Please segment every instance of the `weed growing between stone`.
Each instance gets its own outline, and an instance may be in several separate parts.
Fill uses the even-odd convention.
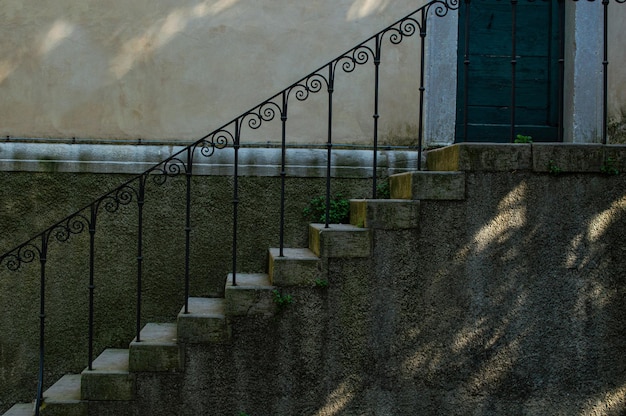
[[[533,141],[531,136],[526,135],[518,134],[515,140],[514,139],[514,143],[532,143]]]
[[[318,278],[318,279],[315,280],[315,286],[319,288],[327,288],[329,284],[328,280]]]
[[[344,224],[349,223],[349,211],[350,205],[349,200],[345,198],[339,193],[334,196],[330,199],[329,219],[329,223],[338,224]],[[319,223],[325,223],[326,209],[326,196],[318,196],[313,198],[312,198],[307,207],[303,211],[303,213],[306,218]]]
[[[616,160],[610,157],[608,157],[604,162],[601,168],[601,172],[607,175],[618,175],[619,171],[616,166]]]
[[[290,295],[283,295],[279,290],[275,289],[272,293],[273,293],[273,300],[274,302],[277,306],[279,311],[283,310],[288,306],[293,303],[293,297]]]
[[[562,169],[552,160],[550,160],[548,164],[548,169],[551,174],[557,175],[562,173]]]

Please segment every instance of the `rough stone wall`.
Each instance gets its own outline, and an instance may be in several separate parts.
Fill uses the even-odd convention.
[[[289,288],[295,302],[277,316],[232,319],[232,340],[228,343],[186,348],[186,373],[163,376],[140,374],[136,409],[152,415],[238,414],[242,411],[252,415],[407,415],[411,414],[482,415],[523,414],[620,415],[626,411],[626,301],[625,263],[626,185],[623,175],[609,176],[599,173],[555,173],[503,169],[466,172],[466,199],[462,201],[421,200],[420,229],[399,231],[375,230],[372,259],[327,259],[329,287]],[[26,351],[36,344],[37,305],[31,301],[37,298],[36,278],[7,279],[2,273],[0,293],[12,302],[1,302],[0,325],[17,335],[2,339],[2,392],[12,401],[33,398],[36,350]],[[58,292],[64,283],[75,289],[79,277],[65,276],[62,271],[52,271],[51,332],[71,334],[83,323],[73,315],[84,299],[69,303],[65,294]],[[129,307],[100,308],[107,316],[102,321],[116,322],[118,310],[132,315],[132,277],[126,287],[112,281],[123,273],[114,270],[101,284],[109,284],[109,306],[124,298]],[[147,305],[165,304],[167,308],[147,312],[147,319],[168,319],[181,307],[177,297],[166,287],[167,296],[150,300]],[[242,186],[269,203],[276,199],[257,178]],[[118,332],[106,335],[124,345],[132,336],[132,324],[127,328],[112,327]],[[306,242],[304,219],[289,241],[302,247]],[[80,353],[52,343],[51,357]],[[166,279],[147,291],[148,298],[163,292]],[[314,192],[303,179],[297,186],[307,198]],[[263,251],[274,242],[260,240],[257,232],[254,243]],[[28,376],[12,374],[18,368],[29,369]],[[261,212],[250,224],[267,218]],[[74,372],[84,365],[76,357]],[[48,374],[53,382],[60,369]]]
[[[66,372],[81,372],[87,365],[88,264],[89,232],[71,236],[67,243],[51,242],[46,269],[46,383],[51,384]],[[134,336],[135,315],[137,210],[134,202],[114,213],[101,212],[97,221],[95,276],[95,354],[107,347],[127,347]],[[160,186],[149,183],[144,211],[143,322],[172,322],[183,305],[184,247],[185,238],[184,177],[177,177]],[[0,208],[0,247],[5,251],[24,241],[61,218],[89,203],[105,189],[110,189],[128,179],[127,175],[63,173],[0,172],[3,187]],[[20,272],[9,272],[4,265],[0,269],[0,361],[0,414],[17,401],[28,402],[34,398],[38,363],[39,293],[39,263],[37,258],[34,263],[24,264]],[[222,296],[227,273],[232,272],[232,178],[220,176],[194,176],[191,246],[191,291],[194,296]],[[242,177],[240,181],[238,271],[261,272],[266,270],[267,248],[278,246],[280,177]],[[285,245],[296,247],[306,245],[308,219],[301,213],[312,197],[324,194],[325,182],[322,178],[288,178],[286,195]],[[363,198],[371,192],[371,182],[365,179],[336,179],[332,190],[348,197]]]
[[[274,317],[238,318],[232,321],[232,342],[219,345],[187,348],[187,373],[160,378],[143,374],[139,380],[142,397],[137,406],[148,414],[214,414],[289,415],[496,415],[511,414],[622,415],[626,409],[625,261],[626,187],[623,177],[594,174],[554,174],[525,171],[466,172],[467,198],[463,201],[421,201],[421,228],[401,231],[375,230],[373,256],[369,259],[327,259],[329,286],[325,288],[289,288],[296,302]]]
[[[375,231],[372,260],[329,260],[329,287],[290,290],[297,302],[275,318],[234,321],[233,343],[212,350],[188,351],[188,365],[192,372],[181,379],[181,396],[198,398],[187,415],[214,408],[231,415],[243,410],[253,415],[278,414],[327,415],[407,415],[411,414],[482,415],[522,414],[619,415],[626,411],[626,338],[625,334],[624,227],[626,223],[626,184],[622,177],[593,174],[554,175],[521,171],[467,173],[467,199],[463,201],[421,201],[421,229],[413,231]],[[211,361],[210,371],[194,370],[198,364]],[[207,385],[198,386],[200,374],[204,374]]]

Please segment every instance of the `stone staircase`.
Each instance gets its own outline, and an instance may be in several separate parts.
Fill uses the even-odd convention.
[[[142,414],[132,405],[138,394],[138,375],[143,373],[160,374],[177,374],[185,371],[185,347],[196,344],[229,343],[235,318],[250,318],[276,315],[279,311],[274,297],[286,287],[309,287],[312,291],[320,281],[328,281],[326,262],[330,259],[368,258],[372,255],[373,233],[377,230],[404,230],[419,227],[420,199],[460,200],[464,198],[465,188],[464,174],[460,172],[414,172],[390,176],[391,200],[352,200],[350,206],[351,224],[334,224],[327,228],[322,224],[309,224],[309,248],[285,248],[281,258],[278,248],[269,249],[268,273],[250,274],[237,274],[234,287],[232,274],[227,277],[224,298],[189,298],[189,313],[179,312],[176,323],[148,323],[140,333],[141,341],[133,340],[127,349],[107,349],[94,360],[92,370],[86,369],[80,374],[67,374],[44,392],[40,414],[45,416],[115,415],[129,415]],[[4,416],[29,416],[34,414],[34,403],[14,405]]]

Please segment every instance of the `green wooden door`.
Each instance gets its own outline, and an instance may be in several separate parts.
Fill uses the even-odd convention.
[[[470,19],[470,57],[469,72],[466,80],[464,66],[465,24],[466,8],[462,6],[459,13],[459,41],[456,137],[457,142],[468,141],[509,142],[511,137],[512,69],[512,8],[510,0],[475,0],[471,2]],[[558,141],[559,97],[559,9],[557,1],[540,1],[521,1],[517,2],[516,47],[516,75],[515,134],[531,135],[534,141]],[[467,137],[464,137],[464,119],[467,107]],[[466,108],[464,98],[466,85],[468,86]]]

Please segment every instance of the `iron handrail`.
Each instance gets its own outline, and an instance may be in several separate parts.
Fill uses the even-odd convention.
[[[95,238],[99,213],[103,210],[112,213],[133,202],[137,204],[137,266],[136,340],[140,342],[143,262],[143,214],[146,186],[149,179],[161,186],[170,178],[184,175],[186,179],[184,313],[188,313],[190,288],[189,277],[190,241],[192,209],[191,200],[191,181],[196,156],[209,158],[218,150],[231,146],[234,152],[233,179],[232,285],[237,284],[238,185],[238,158],[243,128],[255,130],[265,123],[279,118],[281,122],[281,186],[279,234],[280,242],[280,256],[284,255],[286,164],[288,105],[291,98],[303,101],[325,89],[328,95],[326,190],[326,216],[325,227],[329,226],[329,204],[331,192],[331,176],[333,137],[333,96],[337,72],[351,73],[359,66],[372,62],[375,69],[374,79],[372,197],[376,199],[379,105],[379,71],[384,41],[397,45],[407,38],[419,34],[421,45],[419,91],[419,126],[417,142],[418,164],[420,170],[423,144],[423,113],[425,89],[425,41],[429,16],[445,17],[449,12],[459,8],[463,0],[430,0],[416,10],[402,18],[235,118],[173,154],[169,157],[104,194],[78,210],[0,256],[0,265],[4,264],[11,271],[19,270],[22,265],[40,259],[40,321],[39,374],[35,410],[38,415],[42,397],[44,379],[46,267],[49,243],[54,240],[61,243],[69,240],[72,236],[88,230],[90,238],[89,281],[89,325],[88,368],[92,370],[93,356],[94,278]],[[606,69],[608,64],[606,42],[606,25],[608,0],[601,0],[605,8],[604,48],[605,122],[607,93]],[[464,67],[467,74],[469,63],[468,35],[466,38]],[[467,110],[465,112],[465,131],[467,131]],[[513,90],[516,77],[513,69]],[[469,8],[470,0],[463,1]],[[468,12],[466,26],[470,24]],[[614,0],[623,4],[626,0]],[[606,127],[603,140],[606,142]],[[514,104],[515,96],[513,91],[512,98]],[[511,0],[513,6],[518,2]],[[513,44],[515,39],[513,26]]]

